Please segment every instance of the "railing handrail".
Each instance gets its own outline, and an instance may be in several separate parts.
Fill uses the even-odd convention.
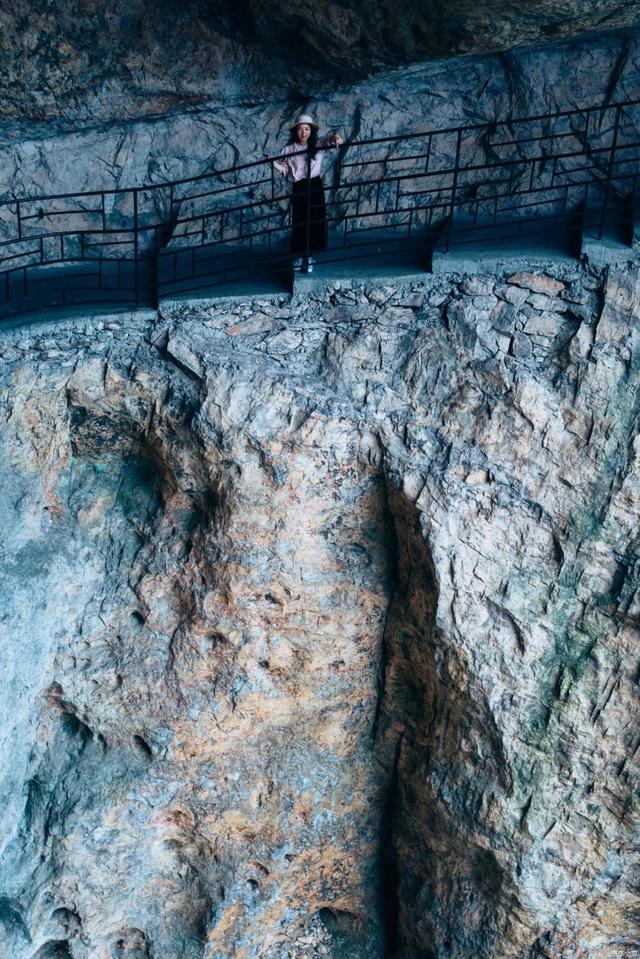
[[[632,106],[640,105],[640,97],[594,106],[514,118],[489,120],[474,124],[460,124],[455,126],[360,140],[345,141],[342,145],[327,145],[321,149],[339,149],[345,147],[351,148],[454,134],[481,130],[486,128],[551,120],[577,115],[596,114],[611,110],[618,110]],[[22,203],[36,203],[59,199],[99,197],[114,196],[120,194],[144,193],[160,189],[175,188],[186,184],[198,182],[215,177],[219,177],[283,160],[282,153],[263,157],[257,160],[183,178],[133,186],[115,187],[94,190],[19,196],[0,201],[0,207]],[[287,155],[292,156],[301,155],[307,153],[307,147]],[[537,141],[550,138],[552,134],[528,139]],[[566,135],[572,135],[569,130]],[[386,158],[391,161],[396,158]]]
[[[343,145],[349,148],[432,137],[467,131],[479,130],[487,127],[556,119],[563,117],[588,113],[600,113],[606,110],[617,110],[627,106],[640,105],[640,98],[576,109],[500,120],[490,120],[475,124],[461,124],[456,126],[361,140],[346,141]],[[282,154],[267,156],[255,161],[172,181],[165,181],[153,185],[160,187],[177,186],[202,180],[215,176],[223,176],[230,173],[281,160]],[[306,154],[306,147],[288,156]],[[547,139],[546,135],[536,139]]]
[[[291,193],[283,175],[288,158],[309,155],[308,146],[289,145],[286,152],[176,180],[0,200],[4,223],[0,239],[0,311],[24,311],[33,302],[157,302],[162,295],[243,279],[253,279],[266,269],[271,282],[301,265],[308,267],[312,251],[328,250],[323,262],[334,262],[348,246],[350,256],[382,255],[396,239],[432,262],[433,251],[471,242],[475,230],[497,229],[504,239],[540,233],[543,221],[565,232],[565,248],[576,251],[576,231],[595,227],[601,239],[606,224],[615,222],[616,236],[632,243],[640,190],[640,97],[603,104],[337,143],[332,135],[317,144],[322,151],[340,150],[325,202],[323,190],[313,213],[311,177],[307,163],[306,213],[296,206],[297,186]],[[302,259],[294,265],[292,250],[305,251]]]

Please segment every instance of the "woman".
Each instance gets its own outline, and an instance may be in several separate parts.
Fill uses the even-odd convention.
[[[311,253],[326,249],[327,240],[326,209],[323,184],[320,174],[323,157],[327,147],[341,145],[344,139],[335,132],[318,142],[318,126],[311,116],[302,113],[290,127],[291,135],[288,143],[283,150],[284,161],[275,161],[274,166],[293,181],[292,196],[292,221],[291,250],[295,257],[293,270],[302,270],[308,273],[312,272],[314,260]]]

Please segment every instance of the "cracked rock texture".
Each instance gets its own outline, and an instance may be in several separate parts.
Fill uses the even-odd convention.
[[[360,79],[378,70],[435,56],[502,50],[589,31],[634,26],[640,21],[640,4],[635,0],[602,0],[588,5],[578,0],[513,0],[508,5],[495,0],[397,0],[339,0],[319,3],[314,0],[244,0],[234,3],[215,0],[125,0],[52,3],[45,0],[5,0],[1,29],[0,117],[10,119],[101,119],[156,115],[216,100],[252,101],[258,91],[272,97],[285,87],[292,91]]]
[[[464,123],[475,124],[640,98],[640,42],[637,32],[625,34],[610,33],[585,40],[570,40],[540,48],[526,48],[489,56],[452,57],[392,70],[358,83],[295,83],[287,70],[278,72],[278,88],[265,91],[256,80],[248,93],[236,96],[230,79],[216,96],[207,102],[167,114],[152,110],[153,117],[116,113],[105,118],[94,105],[83,118],[28,121],[28,114],[3,123],[0,144],[0,199],[56,193],[124,188],[203,174],[278,154],[288,138],[288,123],[301,109],[315,113],[324,129],[340,130],[347,141],[446,128]],[[0,208],[0,225],[12,217],[12,207]],[[180,63],[180,75],[188,76],[188,64]],[[602,123],[607,130],[611,125],[611,114]],[[330,186],[332,176],[328,170],[324,181]],[[581,146],[579,131],[575,147]]]
[[[640,264],[605,269],[552,264],[512,275],[440,276],[403,286],[331,284],[299,298],[163,304],[158,314],[75,320],[3,332],[1,343],[2,538],[0,760],[0,955],[5,959],[376,959],[633,959],[639,951],[638,733]]]

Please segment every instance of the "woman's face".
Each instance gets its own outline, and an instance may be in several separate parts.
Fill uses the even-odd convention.
[[[303,144],[307,142],[310,136],[311,132],[311,126],[306,123],[300,123],[296,128],[296,137],[298,141]]]

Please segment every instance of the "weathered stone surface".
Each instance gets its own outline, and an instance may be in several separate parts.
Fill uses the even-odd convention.
[[[551,277],[544,275],[537,275],[530,273],[517,273],[509,278],[508,282],[532,291],[534,294],[543,295],[549,298],[557,295],[565,289],[565,284]],[[536,305],[535,299],[530,301]]]
[[[352,0],[348,3],[250,1],[237,4],[214,0],[114,0],[110,3],[53,3],[7,0],[3,7],[0,85],[0,116],[4,118],[103,119],[150,116],[197,107],[212,101],[254,101],[257,96],[276,97],[291,94],[293,99],[321,85],[362,78],[377,70],[434,56],[510,49],[516,46],[579,34],[586,30],[630,26],[640,19],[639,3],[603,0],[595,6],[572,0],[538,2],[534,13],[529,0],[519,0],[507,6],[494,0],[460,0],[444,5],[436,0],[399,0]]]
[[[508,276],[428,278],[406,289],[342,283],[301,298],[172,305],[157,315],[68,322],[5,332],[0,340],[3,451],[1,653],[2,684],[0,913],[3,959],[43,957],[202,959],[301,956],[485,959],[631,959],[638,951],[638,509],[639,267],[601,272],[563,268],[529,279],[526,286],[596,309],[532,336],[534,305],[504,300]]]
[[[640,97],[638,37],[611,35],[510,52],[499,56],[469,56],[416,64],[353,85],[329,83],[289,84],[289,73],[278,70],[276,90],[265,91],[257,84],[248,93],[226,79],[216,95],[192,110],[174,111],[171,115],[131,116],[117,112],[100,119],[98,103],[93,105],[83,120],[28,122],[25,117],[3,123],[0,162],[0,199],[84,190],[123,188],[201,174],[279,153],[288,136],[287,124],[301,108],[316,114],[323,129],[339,129],[348,141],[451,127],[459,123],[479,123]],[[11,221],[11,207],[0,211],[0,228]],[[442,148],[448,157],[453,143],[443,141]],[[104,108],[113,102],[110,88]],[[324,181],[330,186],[332,178],[329,169]],[[185,66],[179,62],[180,76],[185,75]],[[466,140],[463,149],[474,148]]]

